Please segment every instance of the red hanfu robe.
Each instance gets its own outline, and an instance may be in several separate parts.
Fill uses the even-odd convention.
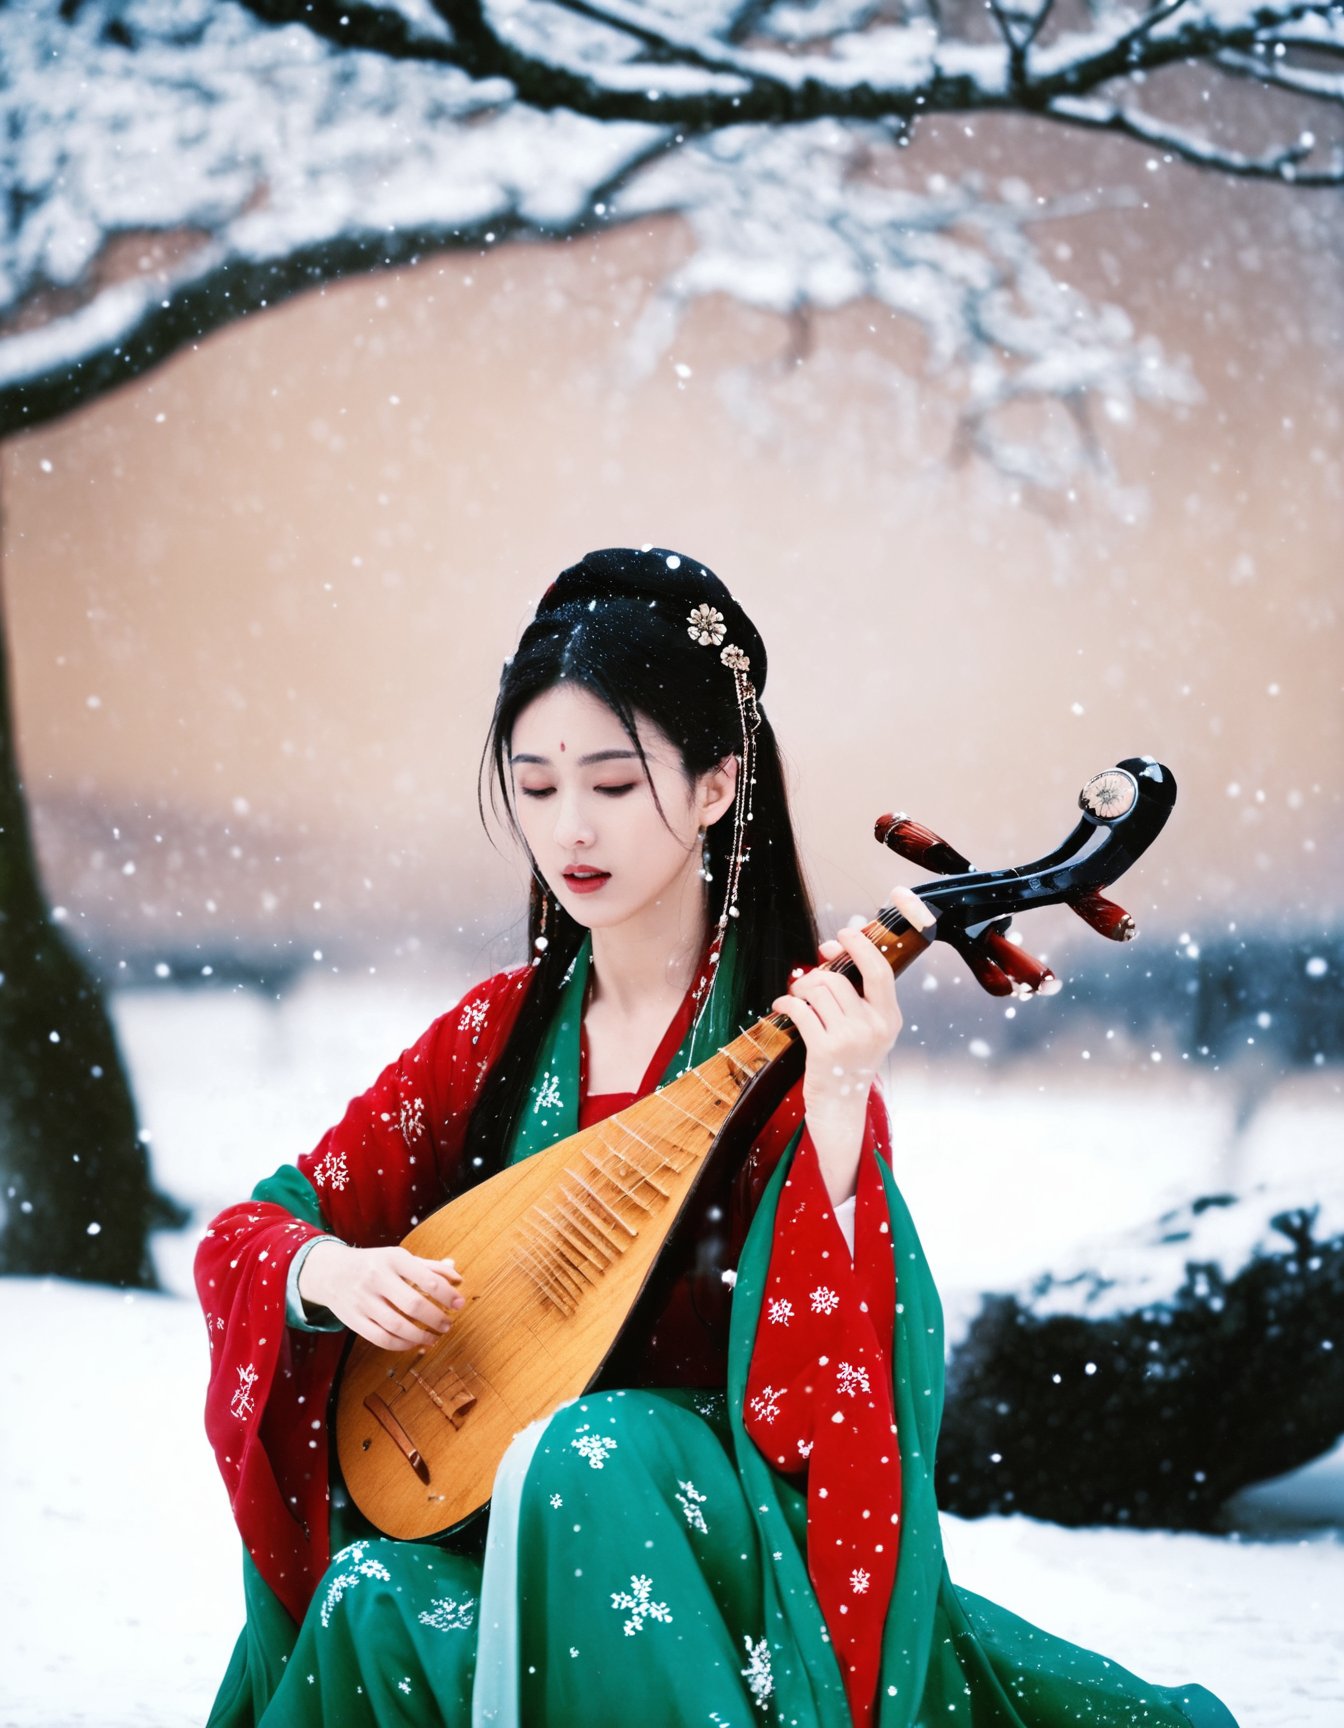
[[[197,1280],[210,1337],[213,1366],[205,1420],[241,1533],[259,1572],[299,1622],[329,1559],[329,1402],[346,1335],[298,1331],[286,1323],[285,1292],[290,1262],[301,1245],[324,1230],[358,1247],[396,1244],[459,1183],[466,1128],[485,1077],[508,1036],[532,974],[524,967],[488,979],[442,1016],[361,1095],[297,1167],[320,1201],[321,1223],[263,1199],[228,1208],[206,1231],[197,1258]],[[868,1717],[896,1551],[899,1482],[890,1406],[890,1347],[895,1275],[874,1153],[889,1155],[885,1113],[873,1095],[860,1189],[856,1267],[830,1206],[810,1138],[803,1133],[778,1212],[767,1297],[749,1383],[748,1430],[772,1466],[809,1482],[809,1569],[838,1652],[857,1721]],[[633,1386],[725,1385],[731,1276],[758,1202],[801,1122],[800,1085],[776,1111],[733,1184],[727,1219],[712,1233],[717,1253],[699,1257],[644,1338],[623,1342],[619,1360]],[[640,1090],[650,1090],[689,1022],[689,1000],[669,1031]],[[631,1101],[610,1096],[585,1102],[586,1121]]]

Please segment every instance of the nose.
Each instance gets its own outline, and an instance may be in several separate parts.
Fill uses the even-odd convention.
[[[557,792],[555,814],[555,842],[561,850],[569,850],[592,845],[595,837],[590,815],[585,802],[574,792]]]

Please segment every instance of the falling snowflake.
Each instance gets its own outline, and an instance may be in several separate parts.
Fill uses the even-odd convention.
[[[761,1388],[761,1392],[751,1399],[750,1408],[753,1415],[767,1423],[773,1423],[779,1415],[778,1399],[784,1395],[785,1389],[767,1385]]]
[[[474,1043],[478,1034],[485,1026],[488,1016],[488,1006],[486,1000],[478,999],[465,1005],[458,1023],[459,1030],[472,1032]]]
[[[840,1298],[834,1290],[825,1286],[819,1286],[810,1293],[810,1301],[813,1313],[829,1315],[838,1307]]]
[[[707,1497],[696,1489],[692,1481],[679,1481],[678,1486],[681,1491],[675,1496],[689,1526],[703,1533],[708,1533],[707,1525],[701,1508],[705,1504]]]
[[[814,1445],[814,1441],[800,1441],[798,1444],[798,1451],[800,1456],[805,1459],[809,1457]]]
[[[641,1631],[647,1619],[670,1624],[673,1617],[666,1603],[650,1601],[651,1579],[645,1575],[631,1575],[631,1590],[612,1593],[611,1600],[613,1610],[629,1610],[629,1617],[622,1623],[625,1636],[632,1636]]]
[[[853,1593],[861,1595],[868,1591],[870,1583],[870,1575],[866,1570],[855,1568],[850,1575],[850,1585]]]
[[[866,1393],[871,1390],[867,1370],[861,1365],[856,1366],[842,1361],[837,1367],[837,1389],[840,1394],[855,1398],[860,1390]]]
[[[535,1114],[560,1108],[563,1100],[558,1077],[548,1070],[544,1075],[532,1107]]]
[[[254,1365],[238,1366],[239,1385],[232,1395],[230,1406],[231,1415],[240,1420],[245,1420],[253,1414],[255,1407],[255,1402],[252,1396],[252,1389],[259,1377]]]
[[[757,1705],[764,1705],[773,1692],[773,1679],[770,1654],[766,1638],[754,1644],[749,1635],[744,1635],[744,1645],[748,1655],[748,1666],[740,1671]]]
[[[772,1300],[768,1303],[767,1314],[770,1323],[787,1325],[793,1317],[794,1311],[792,1303],[787,1299],[781,1298]]]
[[[424,1118],[424,1102],[420,1097],[401,1102],[398,1125],[403,1138],[408,1147],[413,1147],[423,1136],[425,1127]]]
[[[320,1617],[323,1628],[329,1627],[332,1613],[348,1590],[357,1586],[363,1577],[390,1582],[390,1573],[379,1561],[367,1558],[368,1541],[358,1541],[340,1552],[332,1564],[348,1564],[350,1570],[341,1572],[332,1578],[320,1611]]]
[[[314,1171],[314,1184],[318,1187],[328,1186],[337,1191],[345,1189],[348,1182],[348,1167],[345,1151],[328,1150]]]
[[[402,1678],[398,1683],[398,1690],[407,1695],[411,1693],[412,1688],[409,1676]]]
[[[617,1442],[609,1437],[596,1435],[589,1432],[589,1428],[586,1423],[570,1441],[570,1445],[586,1459],[593,1470],[600,1470],[604,1468],[607,1456],[617,1448]]]
[[[476,1599],[468,1595],[459,1601],[454,1598],[435,1599],[429,1611],[422,1611],[418,1616],[420,1623],[437,1630],[445,1632],[470,1629],[474,1622]]]

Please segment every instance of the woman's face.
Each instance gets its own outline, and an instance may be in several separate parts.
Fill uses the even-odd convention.
[[[620,720],[602,701],[576,684],[560,683],[535,698],[517,716],[510,741],[514,799],[523,836],[546,883],[568,913],[587,928],[613,928],[633,919],[683,921],[689,906],[703,903],[698,830],[721,816],[732,802],[736,762],[688,782],[678,749],[649,719],[637,715],[637,729],[648,767],[648,776]]]

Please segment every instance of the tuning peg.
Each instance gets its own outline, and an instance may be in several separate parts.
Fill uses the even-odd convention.
[[[1131,915],[1116,903],[1104,897],[1098,889],[1081,891],[1066,902],[1089,926],[1106,938],[1117,941],[1132,940],[1137,930]]]
[[[919,867],[943,875],[967,872],[972,868],[970,861],[930,829],[914,821],[902,812],[879,817],[874,829],[876,839]]]
[[[996,930],[988,930],[978,941],[992,962],[1025,994],[1054,995],[1061,987],[1060,981],[1050,968]]]
[[[1001,997],[1011,995],[1014,989],[1013,979],[989,957],[980,941],[974,941],[960,929],[953,928],[940,933],[966,963],[978,983],[991,995]]]

